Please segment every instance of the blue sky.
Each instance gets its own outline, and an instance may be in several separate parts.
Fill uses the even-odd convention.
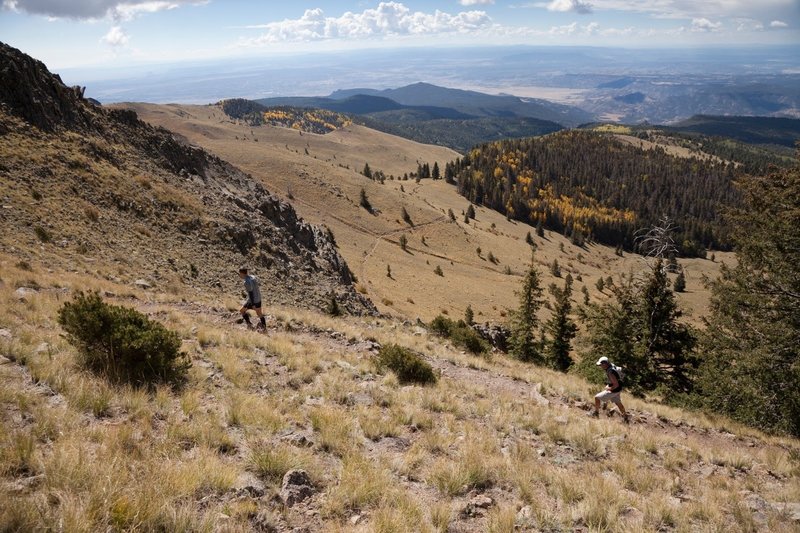
[[[646,47],[769,44],[800,44],[800,0],[507,0],[371,1],[307,0],[303,2],[280,2],[235,0],[0,0],[0,39],[43,61],[51,68],[100,66],[109,67],[172,61],[185,61],[232,57],[267,57],[278,54],[378,47],[526,44]]]

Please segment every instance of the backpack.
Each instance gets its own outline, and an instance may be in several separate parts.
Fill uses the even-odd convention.
[[[612,364],[611,367],[617,373],[620,384],[624,381],[625,373],[624,369],[621,367]]]

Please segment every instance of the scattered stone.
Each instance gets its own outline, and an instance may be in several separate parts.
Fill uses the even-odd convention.
[[[486,510],[490,508],[494,503],[493,499],[485,495],[479,495],[472,498],[466,505],[460,514],[463,517],[477,517],[486,515]]]
[[[531,524],[533,519],[533,511],[532,507],[528,505],[521,508],[518,512],[516,516],[516,521],[517,525],[522,526],[527,526]]]
[[[21,287],[15,290],[14,295],[17,300],[21,302],[26,302],[28,297],[33,296],[39,292],[35,289],[26,287]]]
[[[9,341],[13,339],[13,336],[10,330],[6,329],[0,328],[0,339],[7,340]]]
[[[134,282],[135,286],[141,289],[148,289],[152,287],[152,285],[147,281],[143,279],[139,279]]]
[[[800,522],[800,502],[782,502],[778,503],[773,503],[772,506],[774,510],[782,514],[785,514],[791,520],[795,522]]]
[[[284,476],[281,489],[279,494],[280,498],[286,506],[291,507],[313,495],[314,491],[313,485],[307,471],[295,469],[287,472]]]
[[[353,515],[355,516],[351,517],[349,521],[352,526],[356,526],[361,520],[363,518],[362,515]]]
[[[545,457],[546,455],[546,450],[543,448],[541,448],[537,450],[537,453],[539,457]]]
[[[46,353],[50,351],[50,347],[49,343],[45,342],[41,342],[37,347],[35,351],[36,354],[41,354]]]
[[[300,433],[291,433],[280,438],[282,440],[293,445],[297,447],[313,447],[313,441],[304,434]]]

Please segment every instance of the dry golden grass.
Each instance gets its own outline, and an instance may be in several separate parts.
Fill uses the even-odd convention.
[[[465,225],[462,221],[468,202],[442,180],[372,182],[359,173],[367,162],[373,169],[397,176],[416,171],[418,162],[438,163],[441,168],[459,155],[442,147],[423,145],[354,125],[328,135],[302,134],[292,130],[267,126],[256,128],[221,118],[221,110],[213,106],[164,106],[126,103],[145,120],[177,132],[263,181],[268,189],[285,197],[291,189],[292,204],[306,220],[329,227],[334,233],[341,252],[358,279],[358,291],[369,296],[382,311],[413,319],[417,317],[429,320],[442,311],[458,319],[471,304],[478,321],[502,321],[516,300],[514,293],[530,259],[530,248],[524,240],[533,227],[508,220],[500,214],[478,206],[476,219]],[[580,249],[560,235],[546,231],[545,238],[534,237],[544,286],[557,281],[546,268],[556,259],[576,279],[574,300],[579,301],[581,285],[586,285],[593,300],[603,300],[609,296],[597,292],[594,285],[599,278],[643,269],[637,256],[617,257],[612,248],[593,245]],[[698,321],[707,308],[709,293],[701,282],[704,275],[715,277],[722,261],[733,262],[732,254],[717,253],[717,262],[695,259],[681,260],[687,279],[687,291],[677,296],[692,321]],[[359,193],[363,187],[376,211],[372,215],[359,205]],[[405,208],[414,222],[413,228],[401,221],[400,206]],[[401,234],[407,236],[407,252],[400,249],[398,243]],[[436,265],[444,269],[444,277],[434,274]],[[456,215],[456,221],[449,221],[448,209]],[[488,260],[490,249],[498,262]],[[392,277],[387,277],[387,265],[391,266]]]
[[[768,508],[764,524],[748,506],[751,492],[772,503],[800,501],[800,447],[796,440],[766,436],[723,420],[626,397],[629,408],[649,421],[625,426],[616,418],[590,419],[566,400],[589,400],[594,389],[579,378],[526,365],[498,354],[489,361],[460,353],[431,336],[387,319],[336,318],[285,308],[268,308],[274,327],[293,322],[296,331],[270,330],[266,337],[223,322],[207,310],[215,301],[186,306],[182,294],[144,293],[114,300],[144,311],[179,332],[194,364],[185,388],[149,391],[112,386],[76,367],[74,349],[60,337],[53,313],[74,288],[100,289],[124,295],[124,286],[92,274],[48,271],[33,263],[31,270],[0,254],[0,328],[9,330],[12,338],[0,337],[0,351],[9,360],[0,365],[0,530],[99,530],[250,531],[258,520],[284,530],[303,525],[319,531],[445,531],[452,525],[474,531],[513,531],[519,508],[529,506],[529,529],[611,531],[791,531],[797,526],[784,514]],[[370,353],[354,347],[365,338],[398,343],[420,352],[445,373],[435,387],[401,386],[393,376],[375,376]],[[317,492],[307,507],[287,508],[272,499],[285,472],[294,467],[308,470]],[[483,518],[466,518],[460,513],[474,493],[488,493],[495,502]],[[28,285],[34,278],[42,289],[22,303],[12,295],[16,287]],[[301,448],[283,437],[297,432],[313,443]],[[246,485],[264,486],[263,498],[240,490]],[[543,406],[532,399],[536,390],[551,403]],[[338,341],[324,331],[342,332]]]

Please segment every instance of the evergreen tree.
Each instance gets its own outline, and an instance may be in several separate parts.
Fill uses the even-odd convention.
[[[401,248],[403,251],[407,251],[407,238],[405,234],[401,234],[399,240],[399,244]]]
[[[412,221],[410,216],[405,207],[402,207],[401,214],[402,220],[404,221],[411,226],[413,226],[414,225]]]
[[[472,204],[470,204],[467,209],[466,212],[466,217],[471,219],[475,219],[476,215],[474,208]]]
[[[530,232],[527,232],[525,240],[526,244],[532,246],[535,244],[532,237]]]
[[[605,282],[604,280],[601,276],[597,281],[595,285],[598,291],[602,293],[604,291],[605,287]]]
[[[723,266],[720,278],[711,283],[712,296],[711,311],[701,343],[705,358],[701,367],[698,388],[704,404],[709,408],[726,414],[742,422],[763,428],[800,436],[800,233],[800,165],[783,171],[775,171],[764,177],[746,177],[739,182],[745,198],[745,208],[732,212],[728,217],[734,229],[733,239],[736,244],[737,262],[735,267]]]
[[[686,285],[686,281],[683,269],[681,269],[678,274],[673,283],[673,291],[677,293],[681,293],[685,291]]]
[[[440,171],[440,169],[438,165],[438,162],[434,162],[434,165],[432,169],[432,173],[431,175],[432,179],[437,180],[441,178]]]
[[[465,318],[464,320],[466,324],[470,326],[474,324],[474,313],[471,307],[471,305],[468,305],[465,311]]]
[[[536,228],[536,233],[538,237],[543,238],[544,236],[544,231],[543,226],[541,221],[540,219],[537,223]]]
[[[359,202],[360,206],[364,208],[371,213],[373,209],[370,203],[364,188],[361,188],[360,193],[360,198]]]
[[[544,326],[544,330],[549,336],[546,346],[546,357],[548,365],[557,370],[567,371],[573,362],[570,356],[571,342],[577,334],[577,326],[570,316],[572,305],[571,300],[573,279],[568,273],[563,289],[553,284],[549,287],[549,291],[555,300],[553,314]]]
[[[642,376],[642,385],[652,389],[661,384],[665,384],[668,389],[664,392],[669,395],[679,392],[688,392],[692,389],[691,369],[697,367],[698,361],[693,351],[696,341],[695,335],[688,325],[680,322],[682,313],[678,307],[674,294],[669,288],[666,268],[661,260],[657,260],[646,279],[640,298],[641,315],[643,320],[643,356],[647,361],[647,375]]]
[[[369,163],[365,163],[364,170],[363,168],[362,174],[366,177],[372,179],[372,172],[368,164]]]
[[[540,276],[532,255],[529,268],[524,279],[522,289],[519,293],[520,303],[519,308],[511,314],[511,337],[509,342],[511,355],[523,361],[540,363],[542,361],[541,344],[537,339],[536,330],[538,326],[537,313],[543,303],[542,296],[542,289],[540,285]]]
[[[456,220],[456,218],[454,212],[453,213],[452,209],[448,209],[448,216],[451,221],[455,222]]]
[[[558,259],[554,259],[550,267],[550,270],[551,274],[555,277],[560,278],[562,274],[561,272],[561,268],[557,260]]]

